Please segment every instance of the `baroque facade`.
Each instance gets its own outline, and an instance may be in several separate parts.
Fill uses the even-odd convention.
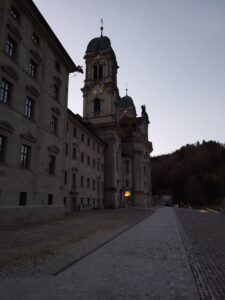
[[[65,212],[77,210],[81,211],[104,207],[115,208],[131,205],[148,207],[151,203],[150,153],[153,148],[148,140],[148,116],[143,105],[141,118],[136,116],[136,111],[132,98],[127,95],[121,99],[117,86],[117,60],[108,37],[101,36],[89,42],[85,56],[86,68],[83,92],[83,117],[70,111],[67,106],[68,86],[68,78],[70,73],[83,71],[80,67],[75,65],[33,2],[29,0],[1,0],[0,5],[0,150],[0,224],[9,224],[16,221],[28,223],[64,217]]]

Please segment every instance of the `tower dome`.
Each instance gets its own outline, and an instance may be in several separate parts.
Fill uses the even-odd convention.
[[[96,38],[95,38],[90,41],[87,47],[86,53],[87,52],[99,52],[99,51],[112,49],[111,44],[111,43],[110,39],[106,36],[101,36]]]
[[[126,95],[127,96],[122,97],[120,101],[120,107],[123,107],[124,108],[132,106],[133,108],[134,104],[133,100],[130,96]]]

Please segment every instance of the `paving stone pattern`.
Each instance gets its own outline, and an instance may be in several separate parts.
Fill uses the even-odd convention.
[[[204,212],[188,209],[183,209],[179,208],[175,209],[178,219],[178,224],[180,231],[189,260],[197,285],[202,300],[203,299],[225,299],[225,213]]]

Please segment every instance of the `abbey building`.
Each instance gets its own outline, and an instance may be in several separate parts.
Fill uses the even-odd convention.
[[[36,222],[63,217],[67,211],[82,211],[100,208],[116,208],[130,206],[150,207],[151,203],[151,177],[150,154],[153,146],[148,140],[148,128],[149,120],[144,104],[141,116],[137,117],[134,102],[130,96],[120,97],[117,85],[117,61],[109,38],[103,35],[90,41],[84,57],[86,66],[83,93],[83,118],[67,108],[68,82],[69,73],[82,72],[82,69],[73,62],[33,2],[29,0],[2,0],[0,4],[0,118],[0,224],[9,224],[13,222]]]

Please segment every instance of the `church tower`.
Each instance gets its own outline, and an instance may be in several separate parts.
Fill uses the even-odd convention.
[[[83,90],[83,117],[92,123],[96,124],[103,123],[115,122],[118,117],[117,109],[118,105],[119,94],[117,86],[117,71],[118,67],[115,54],[111,46],[110,40],[107,36],[103,36],[102,33],[103,27],[101,27],[101,36],[93,39],[88,44],[85,57],[86,67],[86,75]]]
[[[83,115],[84,119],[95,133],[106,143],[105,162],[105,207],[115,208],[122,206],[121,167],[121,132],[118,120],[119,120],[119,101],[120,99],[117,84],[117,74],[118,66],[115,54],[111,46],[110,40],[107,36],[103,36],[103,27],[101,27],[101,33],[100,37],[95,38],[90,41],[87,47],[86,53],[84,57],[86,65],[86,71],[83,92]]]

